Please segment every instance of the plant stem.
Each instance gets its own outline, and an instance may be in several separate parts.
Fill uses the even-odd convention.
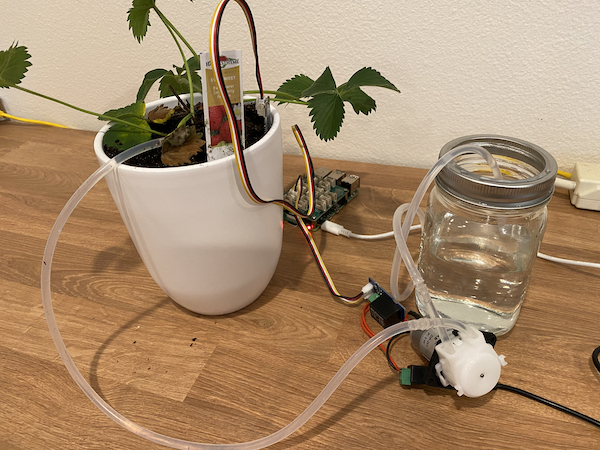
[[[191,52],[200,64],[200,58],[199,56],[183,36],[176,28],[166,17],[158,8],[157,8],[155,4],[153,8],[161,20],[162,20],[166,27],[174,31],[181,40]]]
[[[185,104],[181,98],[170,84],[169,87],[174,96],[176,97],[181,107],[184,111],[187,110],[191,116],[192,113],[189,107]]]
[[[163,21],[165,25],[175,42],[179,50],[185,66],[190,92],[191,115],[195,120],[195,109],[193,93],[194,90],[191,76],[191,72],[186,58],[182,48],[172,28],[173,27],[168,20],[165,23],[166,16]],[[161,19],[165,16],[161,15]]]
[[[291,100],[280,98],[276,99],[272,99],[278,102],[284,103],[288,103],[301,105],[308,106],[308,102],[301,101],[295,100]]]
[[[193,114],[189,113],[180,121],[177,127],[177,128],[181,128],[183,126],[188,122],[191,117],[192,119],[192,115]]]
[[[165,134],[157,131],[142,127],[136,124],[128,122],[119,118],[114,117],[96,113],[88,110],[83,109],[65,102],[59,100],[39,93],[19,86],[15,85],[11,87],[28,93],[60,104],[81,112],[91,115],[95,116],[102,119],[114,122],[118,122],[124,124],[133,128],[136,128],[148,133],[149,132],[157,134],[163,136],[168,136]]]
[[[281,102],[297,104],[308,106],[308,102],[304,101],[298,99],[292,95],[284,92],[277,91],[263,90],[263,93],[281,96],[275,100]],[[260,90],[248,90],[243,92],[245,94],[260,94]],[[287,98],[281,98],[284,97],[289,97]]]

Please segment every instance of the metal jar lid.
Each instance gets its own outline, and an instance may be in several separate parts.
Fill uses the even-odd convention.
[[[509,137],[492,135],[473,135],[455,139],[445,145],[441,150],[439,156],[441,157],[452,149],[462,145],[473,145],[481,147],[487,150],[495,156],[499,156],[500,169],[504,169],[503,164],[512,162],[517,166],[526,167],[529,173],[527,178],[517,179],[506,179],[500,180],[467,170],[464,161],[474,157],[461,156],[448,163],[436,177],[436,184],[439,188],[456,197],[466,202],[480,206],[504,209],[513,209],[533,207],[544,204],[549,201],[554,191],[554,185],[557,172],[557,164],[554,158],[546,151],[540,147],[525,141]]]

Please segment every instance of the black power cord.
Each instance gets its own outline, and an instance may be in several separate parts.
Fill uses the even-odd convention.
[[[512,392],[563,412],[585,421],[595,426],[600,428],[600,421],[574,410],[519,388],[500,383],[498,383],[494,389]],[[390,358],[390,351],[392,343],[398,338],[409,332],[406,332],[393,336],[388,342],[386,350],[386,357],[389,365],[395,370]],[[595,367],[600,373],[600,345],[592,352],[592,360]],[[417,319],[421,317],[419,314],[412,311],[407,313]],[[424,380],[420,380],[420,383],[428,384],[428,382]],[[417,366],[416,366],[412,366],[414,371]]]
[[[592,360],[594,365],[598,371],[599,373],[600,371],[600,362],[599,358],[600,352],[600,346],[593,351],[592,356]]]
[[[504,384],[498,383],[494,389],[506,390],[523,396],[563,412],[571,415],[587,422],[600,428],[600,421],[599,421],[581,413],[546,399],[524,390]],[[597,349],[600,354],[600,347]]]
[[[392,343],[398,338],[406,334],[411,332],[407,331],[396,335],[389,339],[386,349],[385,355],[388,363],[391,368],[395,371],[397,371],[397,370],[392,362],[390,355],[390,351]]]

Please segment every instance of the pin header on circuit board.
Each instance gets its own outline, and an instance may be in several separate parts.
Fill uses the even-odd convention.
[[[322,167],[314,170],[315,199],[316,201],[314,213],[307,219],[303,219],[309,228],[314,230],[319,228],[322,223],[332,218],[344,206],[357,195],[360,185],[360,180],[359,176],[352,174],[348,174],[339,170],[332,170]],[[291,204],[297,204],[297,208],[302,212],[307,212],[309,204],[308,194],[308,190],[304,189],[301,193],[297,193],[297,183],[293,182],[284,189],[284,199]],[[284,210],[284,219],[292,224],[297,225],[296,217],[292,214]],[[306,186],[306,176],[303,176],[303,185]]]

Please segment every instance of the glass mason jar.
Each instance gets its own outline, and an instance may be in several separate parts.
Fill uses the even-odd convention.
[[[557,168],[554,158],[542,148],[521,140],[502,136],[478,135],[456,139],[445,145],[440,152],[440,157],[453,148],[463,145],[476,145],[484,148],[494,155],[504,176],[502,180],[493,178],[490,167],[478,154],[467,154],[457,157],[439,173],[429,197],[418,265],[433,302],[441,316],[460,320],[497,335],[505,334],[514,326],[520,311],[539,247],[544,234],[547,220],[547,204],[553,194]],[[421,312],[426,313],[422,303],[417,296],[417,304]]]

